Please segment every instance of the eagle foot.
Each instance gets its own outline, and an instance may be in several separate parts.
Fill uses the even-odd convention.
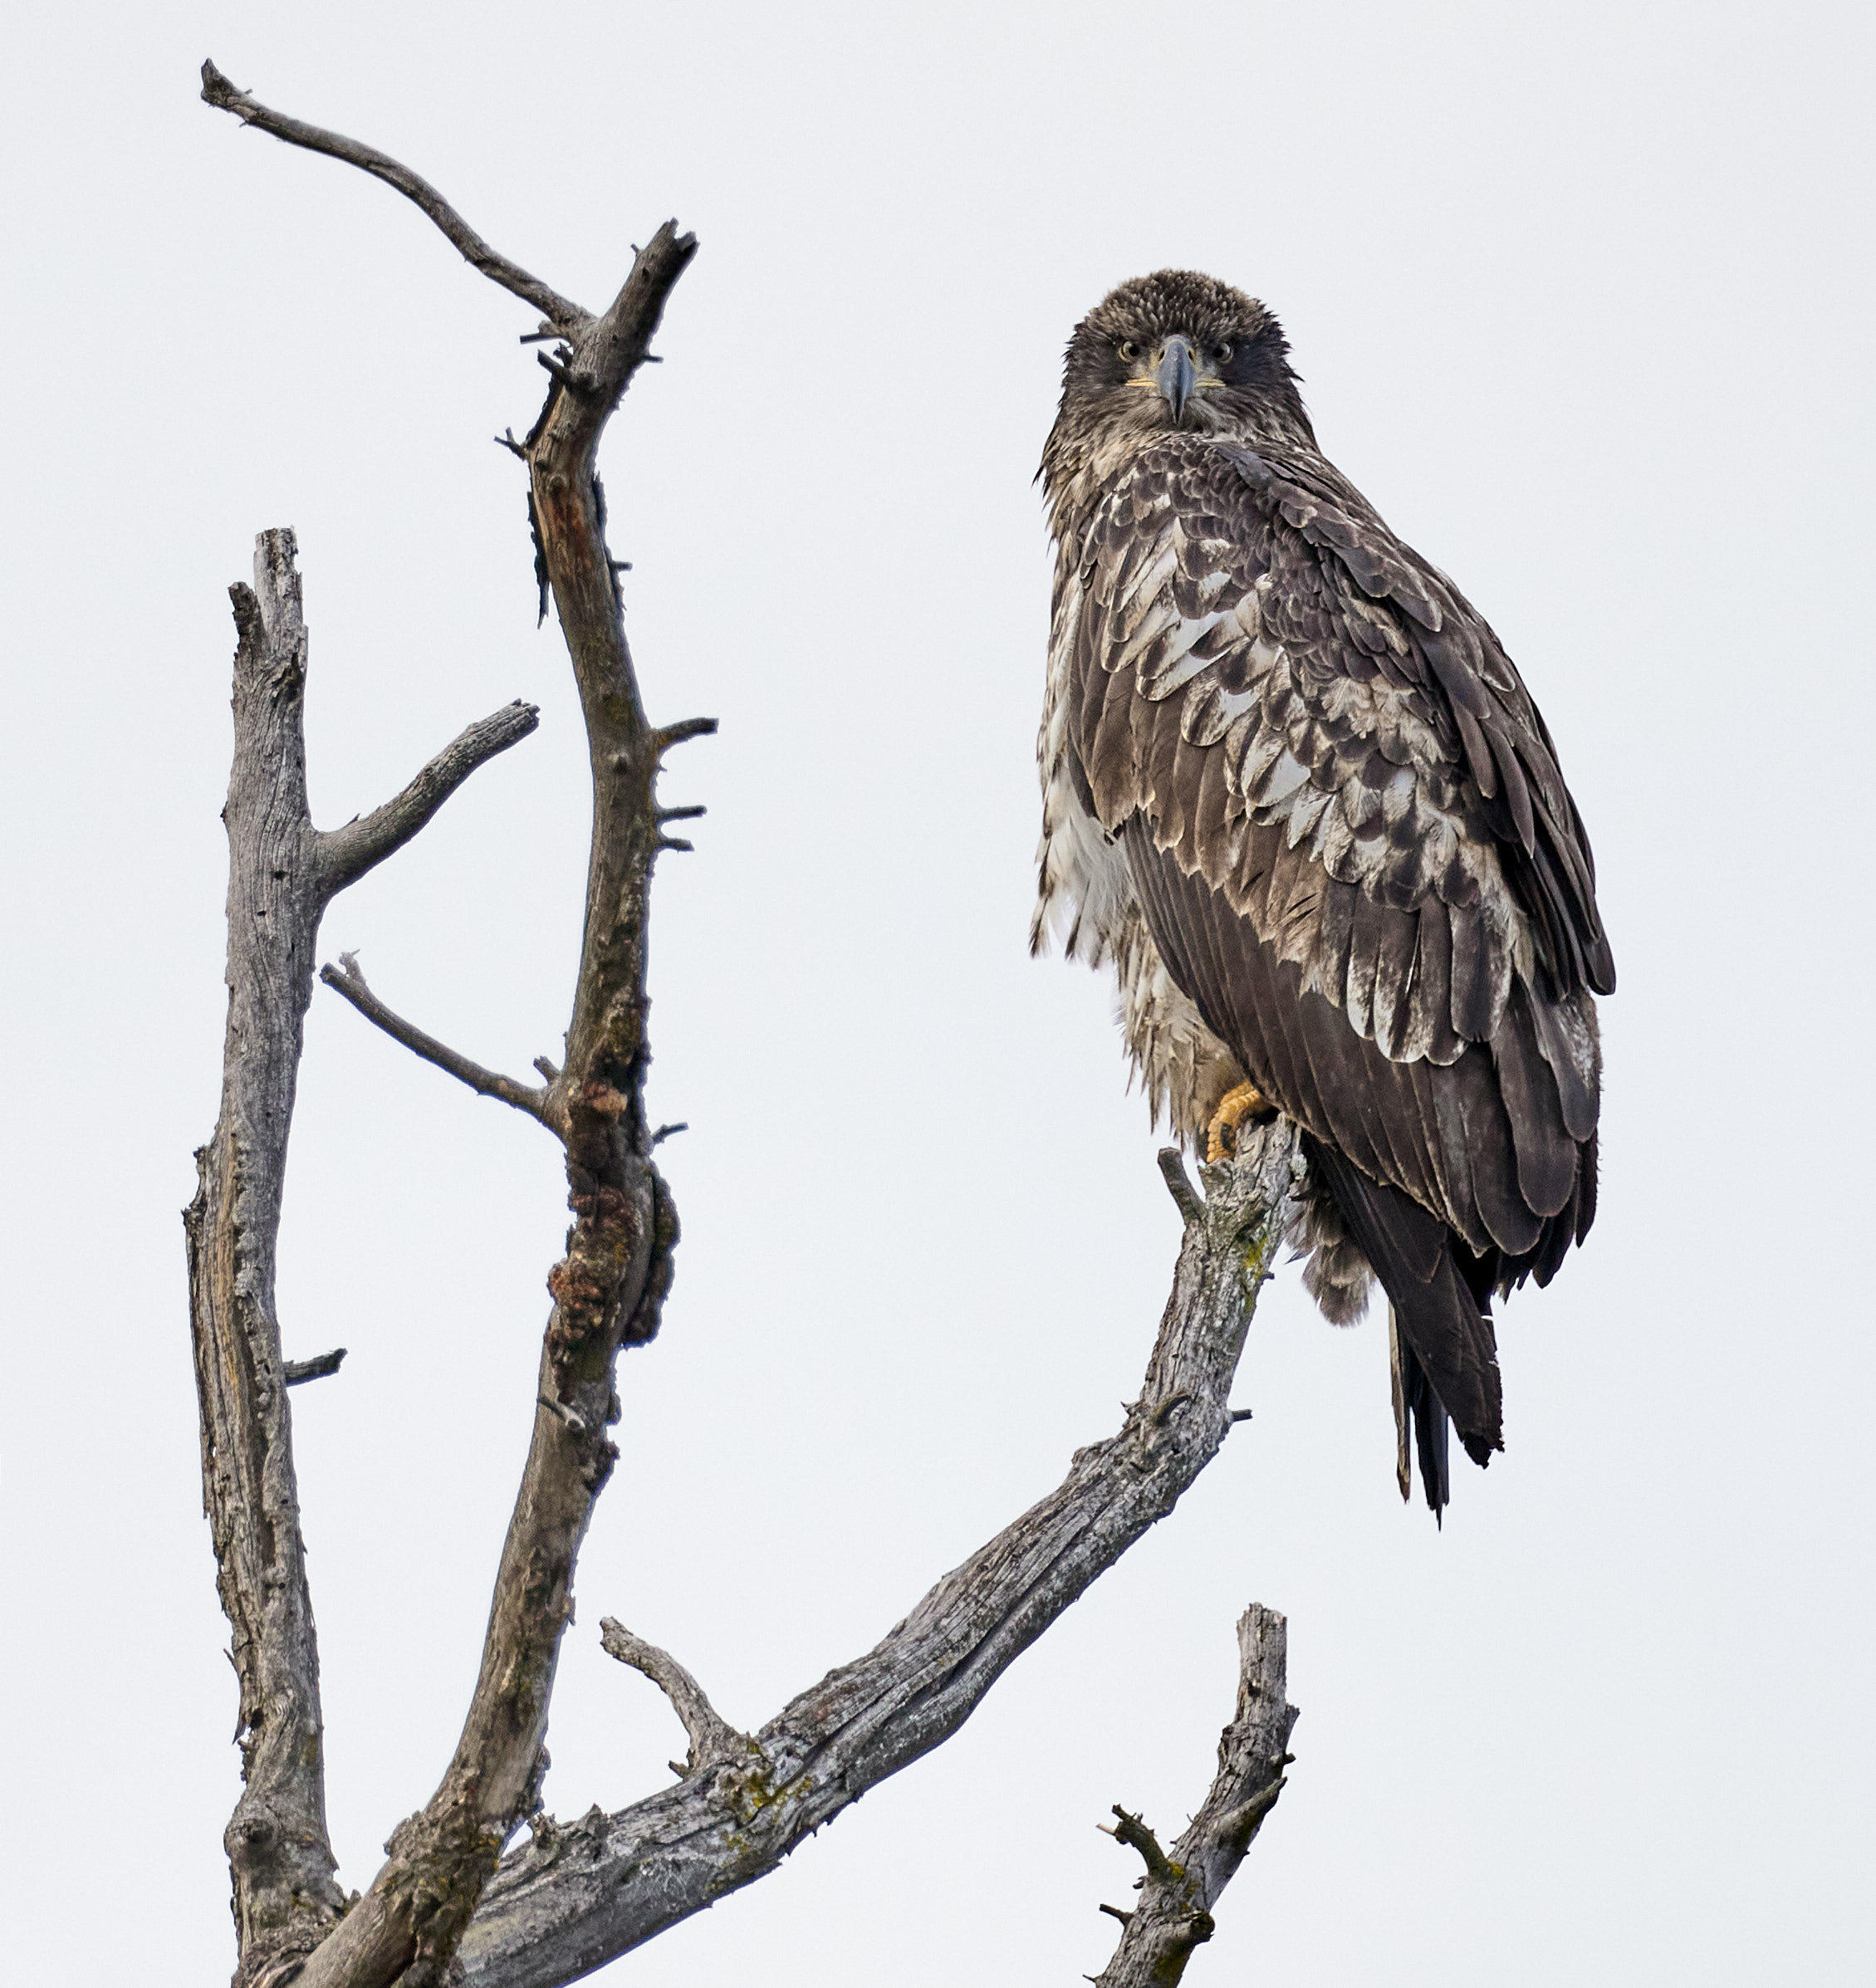
[[[1246,1119],[1260,1119],[1273,1114],[1276,1108],[1252,1084],[1247,1082],[1232,1088],[1222,1099],[1208,1124],[1207,1139],[1207,1164],[1217,1164],[1232,1158],[1236,1151],[1237,1129]]]

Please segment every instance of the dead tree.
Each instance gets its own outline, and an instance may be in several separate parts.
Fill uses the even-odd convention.
[[[703,810],[659,804],[664,757],[715,721],[654,724],[644,712],[624,626],[595,464],[600,434],[639,367],[696,242],[669,223],[652,235],[609,308],[590,313],[495,252],[425,181],[380,152],[270,110],[204,64],[203,99],[278,138],[374,173],[416,203],[474,267],[536,308],[547,399],[524,442],[500,438],[526,466],[543,606],[551,593],[571,656],[589,742],[594,808],[582,950],[563,1066],[537,1060],[538,1084],[489,1071],[391,1011],[347,956],[319,977],[414,1053],[536,1122],[563,1146],[572,1225],[551,1273],[531,1445],[500,1563],[478,1676],[455,1752],[429,1800],[394,1829],[385,1863],[361,1897],[341,1891],[326,1827],[317,1645],[300,1530],[287,1388],[336,1371],[343,1350],[302,1364],[283,1360],[273,1292],[283,1173],[320,920],[333,898],[418,832],[463,780],[536,728],[536,712],[517,703],[470,727],[384,807],[330,832],[309,819],[302,724],[309,654],[291,531],[260,535],[252,586],[235,585],[234,761],[229,791],[228,1010],[221,1109],[185,1221],[206,1501],[239,1684],[244,1790],[227,1830],[241,1988],[417,1988],[445,1981],[527,1988],[569,1982],[775,1868],[804,1837],[957,1731],[1007,1666],[1179,1499],[1237,1422],[1228,1398],[1259,1286],[1281,1240],[1297,1162],[1288,1134],[1274,1127],[1194,1191],[1173,1153],[1161,1165],[1185,1225],[1172,1289],[1139,1393],[1118,1432],[1078,1452],[1062,1484],[938,1584],[873,1650],[810,1687],[753,1734],[731,1729],[683,1666],[608,1619],[604,1647],[664,1689],[690,1738],[678,1783],[614,1812],[558,1824],[540,1809],[551,1685],[580,1542],[615,1462],[617,1357],[654,1339],[671,1283],[678,1222],[644,1114],[649,884],[673,820]],[[1210,1910],[1280,1788],[1288,1731],[1281,1619],[1255,1608],[1240,1626],[1244,1680],[1212,1795],[1170,1858],[1124,1810],[1118,1833],[1147,1857],[1142,1896],[1104,1983],[1173,1981],[1211,1928]]]

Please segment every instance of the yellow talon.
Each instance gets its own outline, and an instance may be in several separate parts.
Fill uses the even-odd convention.
[[[1207,1161],[1214,1165],[1229,1158],[1235,1149],[1237,1129],[1245,1119],[1270,1113],[1276,1108],[1252,1084],[1246,1081],[1227,1093],[1217,1106],[1207,1129]]]

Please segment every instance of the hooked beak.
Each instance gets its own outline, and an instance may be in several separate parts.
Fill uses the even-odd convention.
[[[1155,375],[1156,384],[1172,410],[1175,426],[1183,420],[1183,410],[1192,394],[1196,377],[1191,348],[1184,337],[1174,336],[1167,340]]]

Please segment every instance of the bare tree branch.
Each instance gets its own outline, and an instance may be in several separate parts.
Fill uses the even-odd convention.
[[[234,752],[225,819],[229,840],[228,1018],[220,1112],[211,1142],[198,1152],[198,1192],[185,1214],[193,1339],[200,1413],[204,1494],[240,1688],[244,1790],[227,1831],[243,1980],[256,1983],[313,1947],[344,1908],[326,1828],[317,1651],[301,1542],[286,1388],[298,1376],[283,1359],[275,1300],[275,1266],[283,1174],[318,926],[333,888],[307,809],[303,727],[308,648],[291,531],[265,531],[257,541],[253,585],[231,588],[239,639],[234,672]]]
[[[286,1360],[283,1366],[284,1384],[288,1387],[297,1386],[309,1381],[336,1375],[347,1354],[347,1349],[341,1347],[304,1361]]]
[[[486,1069],[451,1049],[389,1010],[371,991],[353,952],[341,952],[340,967],[327,964],[321,969],[320,980],[339,993],[372,1023],[396,1041],[478,1093],[502,1101],[559,1134],[561,1128],[550,1115],[548,1087],[528,1085]]]
[[[399,794],[367,815],[315,837],[323,887],[329,897],[350,885],[415,835],[455,790],[483,764],[536,731],[539,722],[538,708],[518,700],[468,727],[425,765]]]
[[[554,1301],[539,1368],[534,1434],[497,1579],[478,1681],[454,1756],[429,1804],[394,1831],[373,1886],[307,1961],[299,1988],[422,1988],[439,1981],[507,1838],[537,1806],[551,1683],[579,1545],[618,1453],[605,1431],[619,1415],[613,1369],[620,1347],[648,1342],[657,1332],[678,1231],[674,1207],[654,1165],[644,1109],[647,900],[653,865],[668,840],[655,789],[666,751],[715,727],[700,718],[660,730],[645,719],[625,633],[594,461],[605,425],[648,352],[669,292],[695,252],[695,240],[667,223],[640,252],[612,306],[595,321],[494,256],[424,182],[384,155],[265,110],[207,70],[205,98],[288,140],[370,170],[418,202],[478,267],[541,305],[570,348],[526,445],[539,561],[560,613],[587,725],[595,801],[585,928],[565,1065],[550,1082],[540,1115],[562,1132],[574,1226],[547,1284]],[[365,821],[335,861],[343,874],[363,867],[349,851],[394,846],[402,820],[425,806],[414,790]]]
[[[1261,1129],[1235,1162],[1205,1170],[1209,1197],[1185,1230],[1171,1293],[1139,1398],[1118,1433],[1077,1452],[1065,1481],[940,1582],[872,1652],[804,1692],[752,1738],[747,1752],[620,1810],[563,1830],[550,1826],[503,1861],[463,1939],[457,1956],[469,1988],[559,1988],[773,1869],[810,1834],[833,1820],[865,1792],[957,1732],[1008,1665],[1174,1504],[1221,1447],[1232,1423],[1228,1397],[1262,1275],[1279,1246],[1297,1161],[1291,1133],[1280,1123]]]
[[[1100,1909],[1124,1923],[1119,1946],[1096,1982],[1098,1988],[1175,1988],[1194,1949],[1213,1937],[1215,1907],[1285,1785],[1288,1739],[1298,1714],[1286,1700],[1286,1625],[1283,1616],[1253,1603],[1237,1623],[1241,1663],[1237,1711],[1219,1739],[1217,1772],[1203,1804],[1168,1856],[1139,1817],[1115,1804],[1116,1826],[1108,1833],[1139,1853],[1146,1867],[1138,1903],[1130,1912],[1103,1904]]]
[[[332,156],[384,180],[420,208],[470,264],[493,282],[528,302],[550,320],[556,334],[582,330],[592,321],[590,314],[497,252],[469,227],[433,187],[399,162],[370,147],[275,111],[236,87],[208,60],[202,66],[202,100],[291,144]]]
[[[615,1618],[607,1616],[600,1623],[602,1646],[607,1654],[644,1674],[664,1693],[683,1726],[691,1746],[684,1767],[672,1766],[679,1774],[693,1774],[706,1767],[726,1764],[748,1754],[752,1743],[720,1717],[692,1673],[669,1653],[635,1636]]]

